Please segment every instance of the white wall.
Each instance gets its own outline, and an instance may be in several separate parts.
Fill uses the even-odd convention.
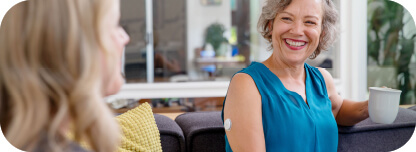
[[[199,0],[187,0],[186,6],[187,16],[187,60],[188,60],[187,64],[187,68],[190,73],[195,70],[193,66],[195,62],[193,62],[195,55],[195,51],[194,53],[195,48],[202,47],[204,40],[204,33],[206,28],[213,23],[219,23],[223,24],[226,29],[227,30],[231,28],[231,4],[230,0],[223,0],[221,5],[215,6],[203,6]]]
[[[361,0],[341,0],[341,6],[340,10],[341,20],[340,53],[340,72],[341,94],[342,97],[348,99],[356,100],[358,101],[367,99],[367,30],[367,1]]]
[[[259,33],[257,29],[257,23],[262,10],[262,8],[264,5],[265,0],[251,0],[250,3],[250,25],[251,23],[250,30],[250,38],[251,44],[250,49],[251,51],[250,60],[253,61],[261,62],[269,58],[273,51],[268,51],[267,49],[269,45],[265,39]]]

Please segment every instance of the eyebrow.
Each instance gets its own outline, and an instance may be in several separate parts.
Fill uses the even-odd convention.
[[[320,19],[316,16],[312,15],[308,15],[304,17],[307,18],[314,18],[318,20]],[[289,15],[294,16],[293,14],[285,11],[283,11],[279,13],[284,13]]]

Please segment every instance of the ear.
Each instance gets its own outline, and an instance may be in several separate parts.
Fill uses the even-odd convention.
[[[269,31],[270,36],[272,33],[272,28],[273,20],[271,20],[268,22],[268,26],[267,24]]]

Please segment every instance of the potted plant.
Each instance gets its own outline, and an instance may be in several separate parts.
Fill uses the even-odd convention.
[[[402,90],[401,99],[401,104],[408,104],[413,101],[408,99],[416,96],[416,89],[412,88],[411,80],[414,79],[412,74],[410,72],[409,66],[411,63],[411,59],[414,54],[414,46],[416,33],[411,36],[405,31],[404,27],[410,20],[405,20],[404,16],[406,10],[401,5],[389,0],[368,0],[369,11],[368,30],[368,60],[375,61],[378,68],[384,70],[385,74],[375,78],[369,78],[372,79],[381,79],[393,74],[395,79],[394,80],[393,86],[387,86]],[[369,76],[375,69],[370,66],[369,65]],[[416,29],[413,23],[412,32]],[[368,85],[374,85],[373,83]],[[383,83],[388,83],[384,81]]]
[[[225,31],[225,29],[223,25],[219,23],[212,23],[206,30],[205,36],[205,40],[204,47],[208,43],[212,45],[215,52],[217,56],[223,56],[225,53],[223,49],[220,49],[221,45],[224,43],[228,43],[228,41],[223,35]]]

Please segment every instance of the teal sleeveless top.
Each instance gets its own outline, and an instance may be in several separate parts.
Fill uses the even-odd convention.
[[[258,62],[254,62],[248,67],[236,73],[245,73],[251,76],[255,83],[261,96],[262,108],[262,119],[266,151],[272,152],[279,151],[304,152],[306,151],[325,152],[333,152],[337,151],[338,141],[338,130],[336,122],[332,112],[331,102],[328,97],[325,82],[323,77],[318,69],[307,64],[304,64],[306,76],[305,85],[306,96],[308,103],[307,105],[302,97],[295,92],[286,89],[280,79],[263,64]],[[228,142],[227,136],[225,134],[226,151],[231,152],[232,150]],[[223,107],[221,118],[223,119],[224,109]]]

